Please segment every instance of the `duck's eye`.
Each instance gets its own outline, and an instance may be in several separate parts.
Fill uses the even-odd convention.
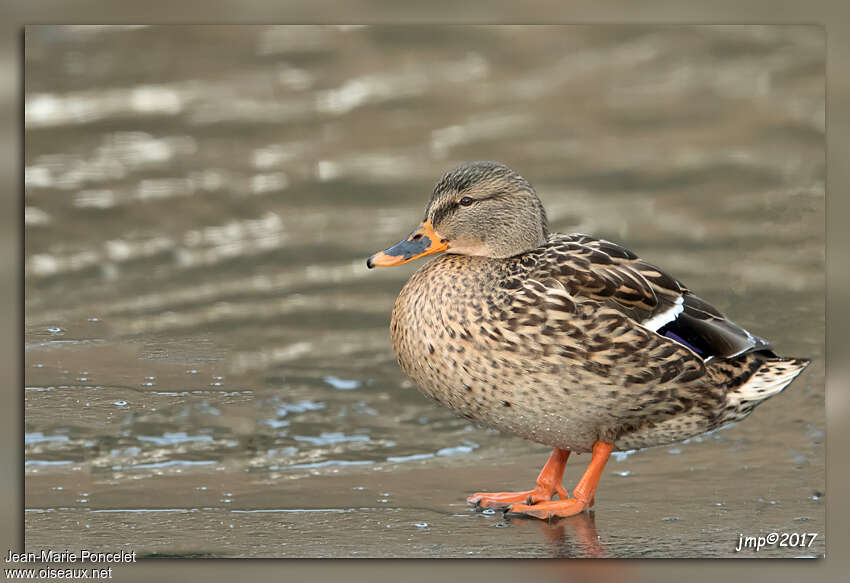
[[[474,201],[472,198],[468,197],[463,197],[459,202],[460,205],[465,206],[470,206]]]

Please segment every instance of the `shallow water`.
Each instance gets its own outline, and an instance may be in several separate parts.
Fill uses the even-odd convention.
[[[573,557],[820,556],[824,551],[824,62],[821,30],[811,27],[232,27],[28,28],[26,43],[26,547],[108,549],[118,545],[144,556],[423,556]],[[461,161],[482,158],[503,160],[525,175],[541,193],[554,230],[588,232],[620,242],[665,268],[747,328],[772,340],[780,353],[815,360],[787,392],[763,404],[747,422],[689,442],[612,459],[600,486],[595,513],[549,523],[471,511],[463,500],[475,490],[529,489],[548,448],[471,425],[427,401],[400,375],[386,330],[393,299],[417,264],[369,272],[364,258],[402,237],[415,225],[438,175]],[[739,536],[774,532],[819,532],[811,547],[734,552]],[[574,456],[567,468],[567,487],[576,483],[588,456]]]

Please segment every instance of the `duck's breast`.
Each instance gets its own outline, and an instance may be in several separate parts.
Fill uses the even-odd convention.
[[[538,442],[565,447],[578,451],[589,451],[596,436],[594,428],[585,421],[593,412],[580,399],[565,403],[562,383],[572,384],[570,373],[561,366],[553,366],[530,355],[507,351],[504,334],[510,334],[498,317],[507,296],[497,283],[504,272],[504,265],[483,258],[444,256],[421,267],[405,285],[396,302],[392,317],[391,329],[392,343],[402,370],[423,394],[479,423]]]
[[[400,293],[393,309],[391,325],[391,341],[402,369],[419,388],[429,396],[442,402],[441,394],[452,390],[456,382],[453,374],[449,374],[451,360],[445,358],[450,354],[460,355],[467,352],[468,359],[474,351],[470,345],[472,323],[480,318],[483,290],[481,265],[484,261],[469,257],[444,255],[426,264],[413,274]],[[470,263],[480,269],[470,269]]]

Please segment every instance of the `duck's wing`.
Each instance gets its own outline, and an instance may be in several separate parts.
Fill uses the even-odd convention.
[[[643,327],[684,345],[706,360],[713,357],[731,358],[748,352],[771,349],[771,345],[765,340],[750,333],[725,317],[711,305],[692,293],[680,282],[659,268],[642,260],[630,250],[611,242],[582,234],[554,235],[541,251],[543,264],[549,275],[562,283],[570,294],[594,300],[616,309]]]
[[[693,351],[642,326],[618,309],[606,303],[581,299],[570,293],[561,280],[552,277],[538,279],[526,278],[511,292],[508,307],[498,318],[500,325],[497,330],[481,330],[487,339],[497,343],[500,350],[529,356],[525,361],[547,370],[550,365],[554,371],[566,361],[572,361],[579,375],[583,371],[598,377],[607,377],[617,383],[643,390],[651,384],[667,383],[680,385],[705,375],[705,361]],[[632,416],[639,409],[629,410]]]

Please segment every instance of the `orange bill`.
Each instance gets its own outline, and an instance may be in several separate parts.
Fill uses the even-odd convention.
[[[444,251],[448,248],[448,243],[435,232],[429,220],[425,220],[405,239],[385,250],[377,253],[367,259],[368,268],[400,265],[421,257]]]

